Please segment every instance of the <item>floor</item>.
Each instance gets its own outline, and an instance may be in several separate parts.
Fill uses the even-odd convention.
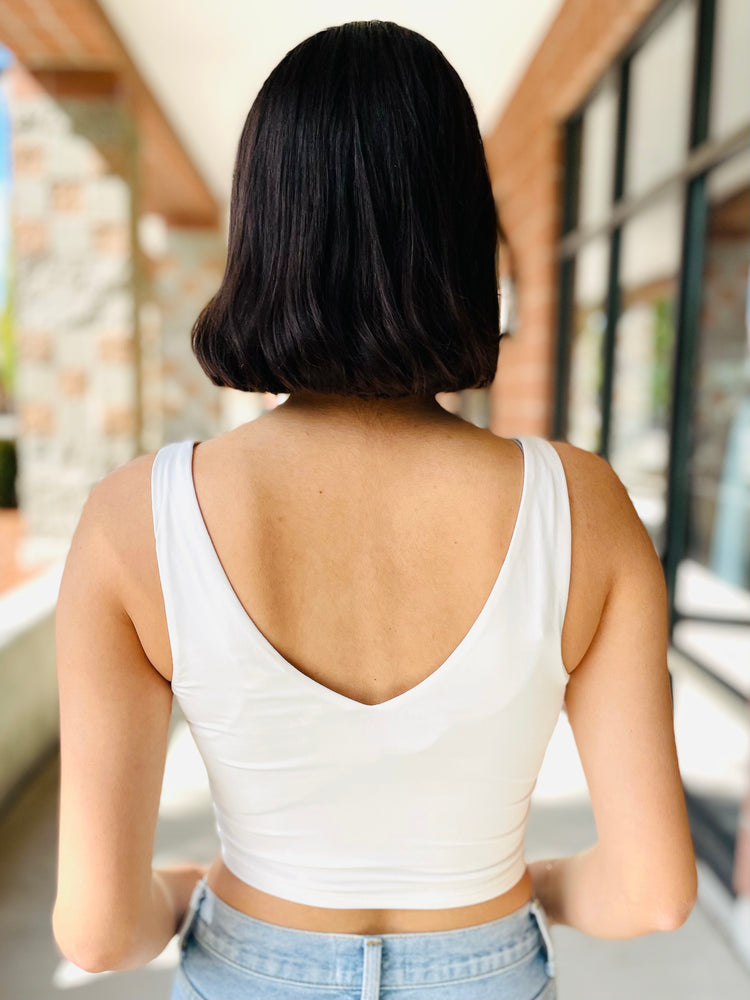
[[[0,1000],[78,1000],[156,1000],[167,1000],[177,955],[176,938],[158,959],[138,971],[93,975],[77,969],[58,954],[51,935],[50,915],[54,897],[59,762],[56,756],[47,760],[0,821]],[[598,940],[558,924],[551,929],[557,957],[559,1000],[672,1000],[721,1000],[750,996],[750,976],[716,917],[716,899],[709,906],[703,895],[686,923],[679,930],[624,940]],[[596,831],[567,717],[562,715],[549,747],[533,798],[526,844],[527,860],[575,852],[593,843]],[[217,844],[202,765],[181,714],[174,710],[157,836],[155,865],[167,864],[190,858],[206,864],[214,857]]]

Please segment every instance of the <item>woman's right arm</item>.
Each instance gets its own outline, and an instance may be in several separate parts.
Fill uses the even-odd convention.
[[[529,865],[536,893],[552,923],[562,923],[599,938],[624,938],[679,927],[689,916],[697,896],[696,864],[676,750],[667,660],[668,616],[665,580],[657,553],[621,481],[604,460],[567,444],[560,447],[571,491],[586,490],[586,527],[597,558],[606,562],[608,584],[599,623],[587,649],[570,676],[564,701],[588,787],[597,831],[597,842],[586,850],[569,857],[533,862]]]

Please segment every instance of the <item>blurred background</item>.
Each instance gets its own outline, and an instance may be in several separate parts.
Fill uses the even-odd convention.
[[[442,397],[442,405],[503,436],[531,434],[569,441],[606,456],[625,484],[663,562],[671,609],[670,659],[677,745],[699,868],[699,902],[679,930],[625,941],[596,940],[555,925],[561,1000],[631,997],[725,998],[747,996],[750,985],[750,53],[749,0],[556,0],[364,3],[227,0],[3,0],[0,4],[0,998],[166,997],[177,959],[176,942],[141,971],[91,975],[63,960],[52,939],[50,917],[55,890],[58,775],[53,612],[64,558],[84,501],[94,483],[123,462],[175,439],[207,439],[258,415],[284,398],[217,388],[204,376],[190,350],[189,327],[223,276],[232,164],[244,118],[265,77],[287,51],[316,30],[352,19],[386,18],[420,31],[438,45],[460,73],[475,104],[506,242],[502,254],[503,326],[508,332],[492,387]],[[154,864],[212,860],[218,848],[204,770],[184,720],[174,708]],[[562,713],[532,799],[526,859],[580,851],[597,837],[575,743]]]

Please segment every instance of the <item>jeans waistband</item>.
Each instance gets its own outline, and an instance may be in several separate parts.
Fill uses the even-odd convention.
[[[524,959],[540,947],[540,935],[546,953],[548,973],[554,974],[551,939],[543,910],[536,897],[509,914],[492,921],[453,930],[412,933],[389,933],[370,935],[311,931],[285,927],[260,920],[230,906],[211,890],[203,876],[195,886],[188,911],[179,932],[180,944],[183,948],[191,931],[197,941],[218,955],[240,967],[256,973],[323,985],[352,986],[345,980],[365,951],[383,947],[383,969],[388,971],[390,985],[423,984],[428,972],[432,981],[458,979],[500,971]]]

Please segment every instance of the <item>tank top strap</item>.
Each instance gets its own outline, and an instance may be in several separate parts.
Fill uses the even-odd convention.
[[[179,513],[186,505],[184,474],[186,448],[194,442],[187,440],[168,443],[159,448],[155,455],[151,473],[151,497],[153,521],[156,536],[161,535],[169,522],[179,517]]]
[[[525,535],[522,544],[535,577],[537,599],[540,603],[540,613],[551,619],[549,624],[561,634],[568,600],[571,560],[571,518],[566,475],[558,452],[548,440],[537,436],[524,436],[518,439],[523,444],[527,480],[528,506],[525,524]]]
[[[151,471],[151,499],[156,555],[172,656],[173,678],[177,680],[178,666],[183,662],[183,650],[192,640],[204,603],[203,582],[206,578],[206,566],[202,563],[203,552],[196,537],[194,517],[186,472],[191,475],[189,460],[194,441],[187,439],[166,444],[156,452]]]

